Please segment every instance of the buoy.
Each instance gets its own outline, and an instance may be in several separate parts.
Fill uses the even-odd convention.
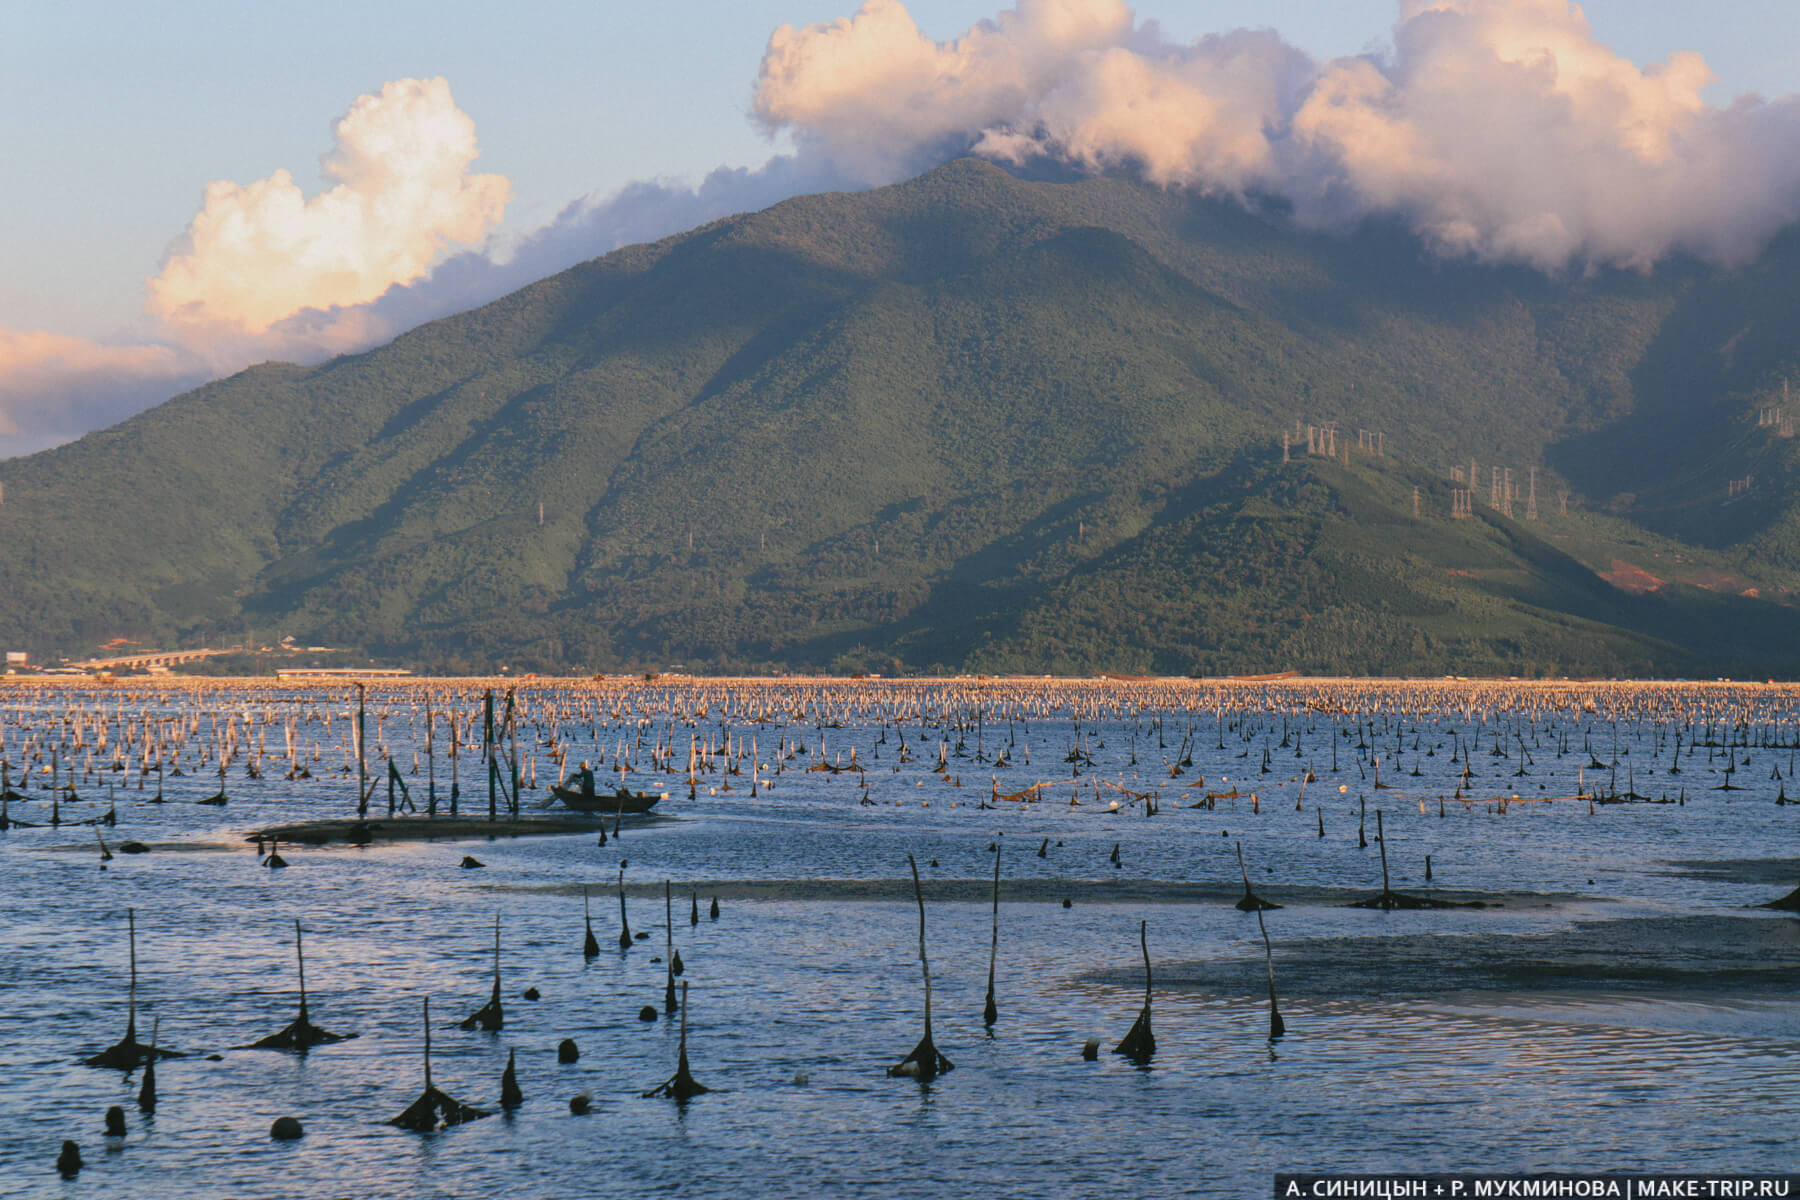
[[[569,1102],[569,1111],[575,1115],[587,1115],[591,1109],[592,1099],[590,1094],[584,1092],[572,1097]]]
[[[462,859],[460,864],[462,868],[467,869],[483,868],[486,865],[472,856],[465,855]]]
[[[105,1135],[110,1138],[121,1138],[126,1136],[127,1130],[125,1115],[121,1106],[115,1105],[107,1109],[105,1115]]]
[[[81,1171],[83,1161],[77,1143],[71,1140],[65,1140],[56,1162],[57,1170],[66,1178],[71,1178]]]
[[[653,1006],[646,1005],[641,1008],[638,1014],[640,1021],[649,1022],[654,1022],[658,1016],[658,1010]]]
[[[1089,1061],[1097,1061],[1101,1043],[1098,1039],[1090,1038],[1084,1044],[1082,1051],[1082,1059]]]
[[[271,1138],[279,1141],[289,1141],[296,1140],[302,1137],[304,1133],[303,1126],[299,1120],[290,1116],[285,1116],[275,1120],[272,1125],[270,1131]]]

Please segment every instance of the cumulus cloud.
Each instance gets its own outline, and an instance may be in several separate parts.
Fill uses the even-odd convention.
[[[475,307],[548,275],[622,246],[665,237],[737,212],[762,208],[796,194],[864,186],[864,181],[815,151],[776,155],[758,169],[718,168],[696,185],[648,180],[572,202],[544,227],[503,246],[488,236],[509,190],[504,178],[467,172],[475,154],[474,123],[454,105],[445,82],[402,80],[359,98],[336,127],[336,148],[323,162],[334,187],[308,201],[285,170],[247,186],[219,182],[208,187],[203,208],[149,287],[147,309],[159,320],[160,342],[124,347],[0,328],[0,457],[47,448],[135,413],[209,378],[269,359],[309,363],[378,345],[426,321]]]
[[[768,130],[792,128],[869,183],[882,183],[965,147],[978,130],[1007,122],[1034,98],[1054,93],[1078,72],[1083,54],[1117,44],[1132,31],[1131,11],[1116,0],[1029,0],[944,45],[925,37],[899,0],[867,0],[854,17],[800,29],[784,25],[772,35],[761,68],[752,110]]]
[[[42,333],[0,330],[0,455],[44,448],[129,415],[210,377],[275,357],[308,361],[378,343],[401,330],[367,307],[392,289],[420,281],[446,249],[480,243],[501,219],[511,186],[503,176],[469,172],[477,153],[474,122],[457,107],[445,79],[394,81],[356,100],[334,127],[334,146],[320,164],[330,187],[308,199],[285,169],[246,186],[223,180],[207,186],[202,207],[147,288],[146,312],[157,322],[160,337],[153,343],[118,347]]]
[[[1709,107],[1700,94],[1713,78],[1700,56],[1684,53],[1643,68],[1608,49],[1569,0],[1403,0],[1391,52],[1316,62],[1267,31],[1240,31],[1176,45],[1111,0],[1029,0],[945,44],[923,37],[898,0],[867,0],[853,18],[775,33],[764,61],[754,108],[759,119],[881,181],[953,145],[1013,164],[1044,156],[1092,170],[1130,168],[1159,183],[1227,194],[1265,193],[1286,197],[1304,222],[1332,226],[1378,212],[1400,214],[1441,251],[1555,269],[1574,263],[1645,267],[1678,250],[1730,264],[1752,257],[1776,230],[1800,217],[1800,107],[1745,98],[1726,108]]]
[[[298,311],[353,307],[375,300],[393,286],[418,280],[447,247],[478,243],[501,219],[511,186],[503,176],[469,173],[477,152],[474,122],[456,106],[445,79],[388,82],[379,93],[360,96],[334,127],[335,147],[322,159],[322,173],[333,186],[308,199],[285,169],[247,186],[221,180],[207,186],[203,207],[148,289],[148,311],[201,344],[218,335],[259,334]]]

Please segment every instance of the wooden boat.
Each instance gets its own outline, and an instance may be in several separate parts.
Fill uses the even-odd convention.
[[[597,792],[589,788],[572,788],[552,785],[551,790],[556,799],[575,811],[603,815],[619,813],[645,813],[665,797],[661,794],[634,792],[622,786],[613,793]]]

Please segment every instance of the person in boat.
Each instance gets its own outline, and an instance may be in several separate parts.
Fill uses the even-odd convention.
[[[594,774],[589,763],[584,760],[581,765],[581,769],[571,777],[571,783],[575,784],[583,801],[592,801],[598,797]],[[607,795],[622,802],[634,802],[642,798],[621,783],[615,792]]]

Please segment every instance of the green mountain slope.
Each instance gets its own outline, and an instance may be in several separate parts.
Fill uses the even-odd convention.
[[[1573,280],[1434,262],[1392,230],[1339,238],[1295,232],[1283,218],[1116,179],[1033,183],[967,159],[870,194],[809,196],[588,263],[369,352],[308,369],[272,364],[240,373],[59,450],[2,464],[0,630],[41,653],[84,651],[109,638],[267,640],[284,633],[436,666],[601,669],[654,665],[1204,671],[1789,671],[1800,658],[1778,599],[1800,579],[1793,442],[1754,420],[1779,392],[1799,290],[1781,283],[1800,246],[1778,245],[1755,269],[1719,278],[1694,268]],[[1475,459],[1484,488],[1495,466],[1536,475],[1543,521],[1450,520],[1450,469]],[[1657,538],[1711,586],[1631,594],[1595,575]],[[1338,422],[1339,461],[1282,455],[1280,437],[1298,423]],[[1359,427],[1382,433],[1387,458],[1340,454]],[[1627,519],[1582,517],[1583,500]]]

